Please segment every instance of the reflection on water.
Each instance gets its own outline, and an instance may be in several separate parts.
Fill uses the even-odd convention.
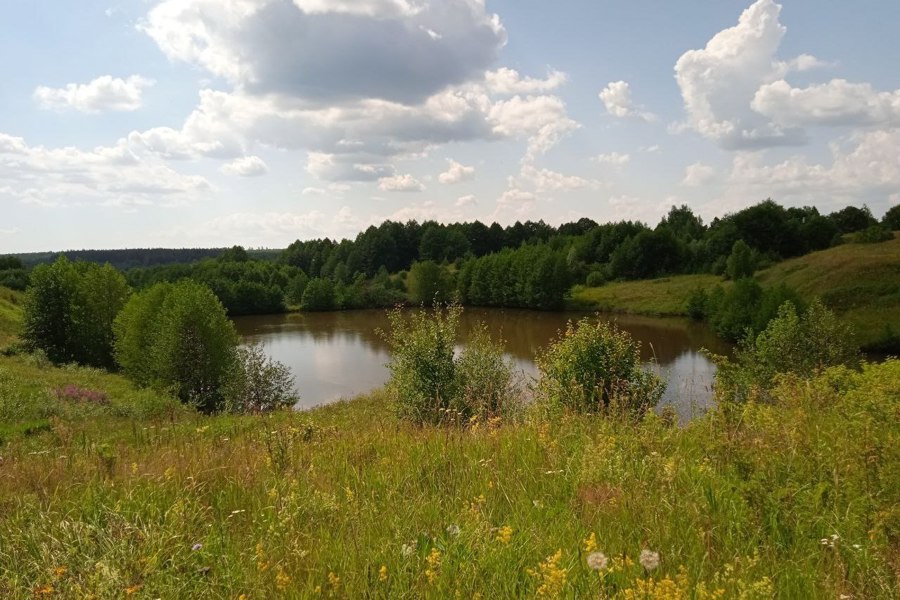
[[[240,317],[234,320],[238,330],[245,340],[262,343],[267,353],[292,368],[301,399],[297,407],[305,408],[364,393],[384,384],[389,376],[385,364],[390,360],[387,345],[376,331],[389,328],[386,313],[381,310]],[[620,327],[642,342],[642,359],[669,382],[661,405],[673,404],[683,419],[709,406],[715,366],[698,351],[703,347],[717,353],[728,353],[730,348],[705,327],[684,320],[620,315],[602,317],[617,321]],[[462,344],[478,322],[485,322],[493,336],[502,338],[509,357],[526,378],[537,376],[534,357],[563,328],[568,320],[584,317],[584,313],[547,312],[469,308],[463,313],[461,331]]]

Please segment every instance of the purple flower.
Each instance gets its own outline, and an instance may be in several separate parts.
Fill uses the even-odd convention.
[[[203,545],[200,543],[195,543],[192,547],[192,551],[197,551],[201,549],[202,549]]]

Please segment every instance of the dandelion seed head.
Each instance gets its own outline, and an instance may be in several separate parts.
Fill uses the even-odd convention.
[[[658,552],[647,550],[649,549],[643,549],[639,558],[639,562],[644,569],[651,571],[657,568],[660,562],[660,557]]]
[[[192,547],[192,551],[197,551],[201,549],[202,549],[203,545],[200,543],[195,543]]]
[[[587,556],[586,561],[589,568],[596,571],[606,570],[608,564],[608,559],[606,555],[601,552],[592,552]]]

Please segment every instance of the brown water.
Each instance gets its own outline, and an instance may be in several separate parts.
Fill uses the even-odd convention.
[[[350,397],[376,389],[386,383],[389,373],[385,366],[390,357],[387,345],[375,331],[389,328],[384,310],[365,310],[361,311],[239,317],[234,322],[246,342],[260,342],[269,355],[289,366],[295,377],[300,400],[297,408],[306,408]],[[730,347],[719,339],[706,327],[685,320],[621,315],[603,315],[607,319],[612,320],[642,343],[642,359],[668,381],[666,393],[660,405],[673,404],[681,418],[688,418],[709,406],[715,366],[699,352],[702,347],[723,355],[729,353]],[[461,325],[461,343],[465,343],[467,335],[477,323],[484,321],[492,335],[503,338],[508,356],[527,380],[537,375],[534,358],[538,350],[546,346],[570,320],[584,317],[585,313],[563,312],[543,312],[509,309],[469,309],[464,312]]]

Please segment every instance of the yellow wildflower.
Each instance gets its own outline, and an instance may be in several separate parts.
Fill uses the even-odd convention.
[[[333,572],[328,572],[328,581],[331,588],[332,592],[336,592],[340,586],[340,577]]]
[[[513,532],[513,528],[507,525],[504,525],[498,529],[496,536],[496,540],[505,545],[510,543],[512,536]]]
[[[534,570],[528,569],[529,575],[536,578],[539,584],[536,593],[536,598],[543,599],[552,599],[561,597],[566,586],[567,578],[567,570],[559,565],[562,559],[562,550],[558,550],[555,554],[549,556]]]
[[[428,580],[429,584],[434,584],[438,576],[441,564],[441,553],[437,548],[433,548],[427,558],[426,556],[427,567],[425,573]]]
[[[130,595],[129,596],[134,594],[140,590],[142,586],[141,584],[136,584],[128,587],[124,590],[126,595]]]
[[[583,550],[585,554],[591,553],[597,550],[597,542],[595,533],[591,532],[589,536],[583,540]]]
[[[56,591],[52,585],[45,585],[34,590],[35,596],[47,595],[47,596],[51,595]]]
[[[280,566],[276,575],[276,585],[278,589],[283,591],[287,588],[291,581],[291,578]]]
[[[68,570],[67,567],[63,566],[59,566],[54,569],[54,573],[57,578],[59,578],[66,574]]]
[[[387,580],[388,578],[388,569],[386,565],[382,565],[379,570],[379,581],[383,582]]]

